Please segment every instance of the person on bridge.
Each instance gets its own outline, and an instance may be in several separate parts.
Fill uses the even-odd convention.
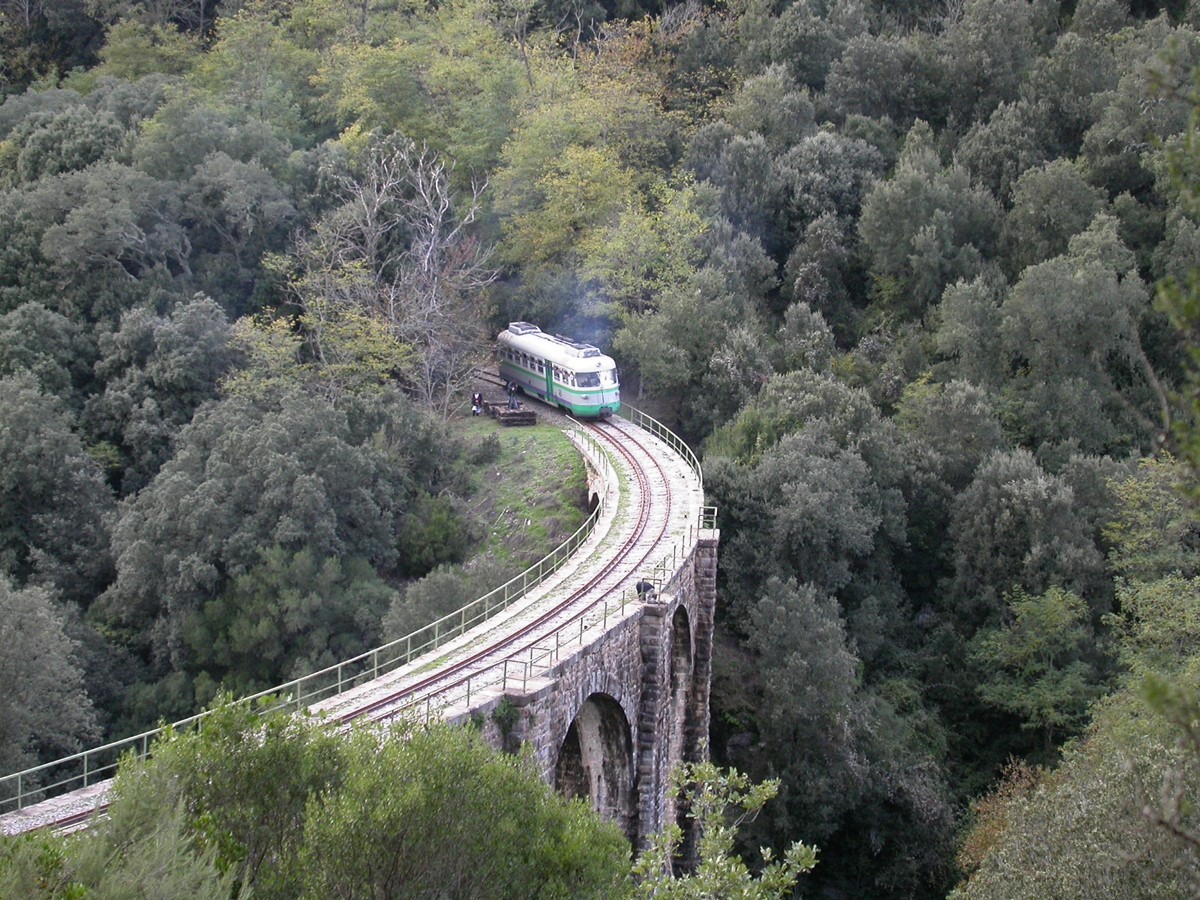
[[[645,602],[653,600],[656,595],[656,589],[652,583],[644,579],[638,581],[635,586],[638,597],[640,601]]]

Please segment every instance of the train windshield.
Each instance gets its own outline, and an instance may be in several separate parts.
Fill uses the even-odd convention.
[[[595,373],[576,373],[576,380],[579,387],[588,388],[601,387],[601,378],[599,374]]]
[[[598,373],[599,384],[605,387],[615,386],[617,382],[615,369],[611,369],[607,370],[603,370]]]

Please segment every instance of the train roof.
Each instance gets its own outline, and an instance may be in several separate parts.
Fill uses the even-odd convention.
[[[615,362],[592,344],[576,341],[568,337],[546,333],[536,326],[526,322],[513,322],[497,336],[499,340],[525,352],[540,356],[553,362],[565,365],[575,370],[599,371],[615,366]]]

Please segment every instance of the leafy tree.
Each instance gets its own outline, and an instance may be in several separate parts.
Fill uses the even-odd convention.
[[[736,134],[747,137],[756,133],[762,136],[775,154],[779,153],[816,131],[812,102],[783,65],[772,65],[742,83],[732,95],[728,103],[721,111],[721,118],[731,126]]]
[[[633,200],[633,175],[623,168],[613,153],[603,148],[568,146],[560,157],[547,164],[535,187],[544,199],[528,211],[516,212],[506,220],[505,257],[514,261],[520,260],[535,269],[573,259],[578,252],[577,245],[581,237],[585,240],[614,222],[621,209]]]
[[[220,307],[210,298],[197,294],[190,302],[177,305],[168,316],[157,316],[143,307],[124,313],[117,331],[100,336],[100,357],[95,372],[104,383],[103,391],[89,399],[84,416],[93,435],[112,441],[126,457],[121,486],[124,494],[133,494],[147,484],[171,455],[173,439],[201,404],[216,398],[219,383],[240,359],[230,339],[230,328]]]
[[[1073,492],[1062,478],[1047,474],[1027,451],[996,451],[980,466],[971,485],[955,499],[950,531],[954,541],[955,574],[947,589],[948,615],[968,637],[983,625],[999,623],[1002,614],[1000,599],[1009,589],[1020,588],[1031,594],[1041,594],[1055,586],[1088,599],[1094,610],[1107,611],[1101,578],[1101,556],[1093,541],[1089,524],[1075,508]]]
[[[859,312],[855,307],[853,294],[861,275],[849,222],[826,213],[808,224],[801,239],[794,247],[785,267],[785,288],[790,283],[790,292],[795,301],[817,312],[826,320],[841,344],[848,343],[857,330]]]
[[[885,309],[906,316],[919,316],[931,304],[939,300],[946,285],[979,274],[985,257],[992,253],[999,225],[999,211],[990,195],[971,185],[966,171],[958,167],[943,168],[934,145],[932,132],[926,123],[918,122],[908,134],[901,157],[890,180],[877,183],[865,199],[858,230],[870,258],[878,302]]]
[[[244,163],[257,163],[271,173],[282,171],[292,147],[269,123],[247,118],[243,113],[215,102],[195,88],[183,88],[173,92],[169,99],[142,126],[139,138],[132,152],[135,167],[155,178],[185,184],[204,162],[215,153],[223,153],[233,160]]]
[[[1187,498],[1188,474],[1184,466],[1167,455],[1160,459],[1142,459],[1135,474],[1115,484],[1114,489],[1118,503],[1117,513],[1104,529],[1104,535],[1111,545],[1109,564],[1128,581],[1148,582],[1174,574],[1189,578],[1200,572],[1200,556],[1197,552],[1200,525],[1195,507]]]
[[[682,282],[671,286],[658,297],[657,308],[640,316],[629,317],[614,339],[614,349],[627,358],[636,360],[642,387],[658,395],[672,398],[682,413],[689,385],[699,381],[718,347],[721,334],[736,321],[744,307],[725,274],[711,267],[703,267],[692,273]]]
[[[264,548],[279,547],[285,559],[306,550],[314,561],[335,557],[358,557],[385,571],[396,561],[395,513],[406,497],[407,466],[399,438],[381,423],[365,429],[325,402],[293,392],[267,410],[237,396],[200,410],[179,436],[176,453],[146,488],[125,503],[114,533],[117,579],[100,601],[99,615],[162,667],[186,668],[194,661],[181,637],[190,618],[256,568]],[[245,588],[258,599],[271,592],[255,587],[271,569],[257,572]],[[301,632],[305,624],[298,621],[292,631]]]
[[[219,596],[207,602],[182,625],[183,639],[195,668],[236,694],[248,694],[332,665],[377,646],[380,619],[392,593],[365,559],[350,557],[319,559],[307,548],[291,553],[278,546],[262,551],[259,561],[233,580]]]
[[[1118,436],[1141,430],[1140,443],[1164,427],[1169,417],[1169,400],[1142,344],[1139,327],[1148,309],[1148,292],[1136,273],[1133,256],[1117,235],[1115,219],[1100,213],[1087,230],[1071,239],[1066,254],[1027,269],[1002,304],[1000,330],[1002,345],[1019,370],[1009,389],[1014,401],[1022,405],[1020,418],[1028,432],[1027,442],[1036,447],[1064,429],[1063,415],[1078,410],[1069,432],[1086,452],[1105,451]],[[1128,416],[1131,422],[1115,427],[1120,416]],[[1103,409],[1105,405],[1118,407],[1113,413]],[[1104,410],[1100,415],[1089,415],[1088,410]]]
[[[969,484],[978,468],[991,453],[1004,448],[1003,432],[992,401],[985,391],[969,382],[955,380],[941,385],[925,379],[908,386],[897,410],[896,423],[901,430],[937,454],[933,466],[942,478],[957,492]]]
[[[657,104],[662,88],[650,49],[639,27],[617,30],[597,45],[597,53],[570,62],[548,51],[530,76],[536,101],[524,108],[502,153],[502,162],[493,179],[494,207],[504,234],[498,256],[509,265],[521,266],[525,296],[511,317],[530,317],[542,323],[570,319],[581,291],[575,280],[582,246],[611,226],[624,210],[637,207],[633,192],[651,187],[662,178],[671,147],[673,121],[661,114]]]
[[[337,792],[308,807],[302,861],[306,896],[412,893],[420,895],[449,891],[453,896],[608,897],[623,893],[627,876],[625,839],[614,826],[600,823],[582,803],[559,798],[539,777],[527,756],[500,757],[469,729],[441,727],[395,735],[359,731],[345,751],[346,775]]]
[[[840,119],[856,114],[872,118],[887,118],[902,128],[911,128],[919,119],[936,125],[944,121],[947,98],[947,89],[937,46],[928,35],[916,31],[904,36],[865,32],[855,32],[847,43],[844,51],[831,67],[826,82],[824,101]]]
[[[86,830],[68,837],[40,832],[0,840],[0,889],[5,895],[50,900],[67,897],[115,897],[146,896],[208,900],[243,900],[250,892],[238,889],[236,870],[218,868],[216,846],[197,846],[185,810],[178,801],[178,788],[165,782],[163,770],[120,778],[105,814],[90,821]]]
[[[1002,234],[1007,270],[1014,280],[1028,267],[1065,253],[1071,238],[1087,229],[1104,206],[1103,193],[1087,184],[1078,168],[1067,160],[1059,159],[1044,166],[1028,169],[1014,185],[1012,207],[1005,220]]]
[[[795,841],[778,861],[769,849],[762,849],[763,867],[756,877],[734,850],[739,825],[754,818],[780,788],[777,779],[756,784],[737,770],[724,771],[710,763],[685,763],[671,773],[672,788],[699,830],[697,853],[700,860],[693,873],[672,875],[673,860],[682,845],[682,829],[672,822],[650,844],[633,866],[637,884],[635,895],[648,898],[697,898],[720,897],[764,900],[789,896],[800,876],[812,870],[817,861],[817,848]]]
[[[805,368],[820,372],[827,371],[831,368],[835,350],[833,333],[820,313],[812,310],[806,303],[798,302],[788,307],[784,317],[784,322],[777,335],[779,341],[778,354],[775,369],[785,373],[796,369]]]
[[[383,632],[386,640],[394,640],[411,634],[440,618],[460,609],[502,583],[508,573],[493,566],[479,567],[439,566],[396,593],[383,619]]]
[[[1088,605],[1078,596],[1054,586],[1039,596],[1031,596],[1018,589],[1007,597],[1008,619],[1003,625],[977,633],[970,643],[971,662],[977,667],[981,678],[977,692],[983,701],[1020,717],[1024,729],[1042,732],[1043,753],[1049,754],[1057,742],[1079,730],[1086,720],[1088,703],[1099,695],[1101,689],[1087,655],[1094,638],[1088,625]]]
[[[182,804],[191,837],[201,846],[215,849],[218,868],[235,871],[238,882],[257,896],[300,896],[301,876],[295,862],[304,845],[306,812],[310,799],[337,787],[344,776],[347,761],[342,743],[346,738],[306,717],[275,713],[260,717],[253,706],[232,704],[228,695],[218,699],[193,732],[169,732],[156,742],[152,759],[124,766],[116,781],[119,793],[122,781],[145,782],[168,795],[158,801],[159,808]]]
[[[333,730],[305,717],[275,714],[260,717],[252,707],[228,705],[227,700],[209,713],[192,733],[169,733],[157,742],[150,760],[122,764],[108,821],[83,840],[66,846],[64,871],[82,884],[94,883],[97,858],[116,844],[130,848],[115,861],[108,859],[110,884],[164,885],[190,881],[200,890],[234,881],[238,896],[303,897],[449,893],[454,896],[606,897],[623,894],[628,887],[627,839],[580,803],[557,796],[536,774],[528,757],[500,756],[471,729],[447,727]],[[161,818],[158,857],[166,868],[157,874],[138,871],[150,851],[145,842],[153,820]]]
[[[0,193],[0,229],[6,246],[0,256],[0,308],[6,312],[29,301],[37,301],[69,318],[90,321],[115,318],[123,309],[161,297],[162,290],[171,288],[175,270],[186,267],[185,234],[178,222],[175,196],[172,187],[113,162],[100,162],[86,169],[44,178],[25,188]]]
[[[405,574],[411,577],[420,577],[440,565],[461,562],[471,542],[471,535],[460,511],[449,497],[444,495],[434,496],[423,492],[415,498],[400,526],[401,540],[407,551],[403,566]]]
[[[90,337],[79,324],[37,302],[23,305],[0,317],[0,375],[13,375],[24,370],[34,375],[43,394],[55,397],[68,409],[79,411],[83,403],[83,390],[89,385],[96,349]]]
[[[836,832],[847,811],[860,802],[866,792],[869,764],[859,754],[868,710],[858,694],[859,662],[850,648],[836,603],[816,586],[771,578],[750,613],[749,644],[762,668],[759,733],[772,750],[770,756],[789,760],[783,770],[787,778],[786,807],[775,814],[780,833],[790,833],[801,824],[815,840],[825,841]]]
[[[1118,60],[1122,74],[1114,89],[1105,93],[1098,101],[1103,111],[1084,135],[1082,155],[1090,180],[1114,196],[1126,192],[1141,196],[1150,186],[1153,178],[1144,163],[1148,137],[1160,141],[1185,130],[1192,108],[1186,99],[1188,74],[1200,58],[1200,34],[1189,28],[1172,29],[1166,17],[1160,17],[1137,28],[1134,39],[1126,43]],[[1146,102],[1154,83],[1169,90],[1158,92],[1154,102]],[[1165,63],[1160,56],[1170,47],[1175,63]]]
[[[863,686],[872,676],[853,651],[854,644],[833,600],[808,587],[771,579],[750,615],[748,673],[731,698],[725,696],[716,712],[722,719],[736,718],[751,730],[748,749],[728,749],[739,765],[778,773],[783,782],[782,802],[751,830],[775,842],[802,829],[814,838],[828,841],[831,867],[815,875],[819,888],[853,893],[918,894],[934,889],[945,879],[944,852],[949,843],[952,815],[947,790],[936,770],[944,747],[936,718],[924,710],[912,684],[900,679],[879,680],[877,689]],[[920,832],[920,840],[905,837]]]
[[[223,104],[294,139],[295,144],[305,142],[307,130],[324,124],[315,103],[315,88],[311,85],[320,60],[317,53],[297,45],[283,26],[281,12],[262,2],[250,2],[221,19],[214,44],[198,62],[195,77],[197,82],[213,95],[220,95]]]
[[[199,44],[165,23],[148,24],[131,19],[124,19],[109,26],[106,32],[104,45],[98,52],[100,63],[95,72],[100,75],[121,79],[133,80],[149,74],[185,75],[194,65],[200,50]]]
[[[644,204],[636,200],[606,227],[596,229],[581,243],[584,254],[583,275],[596,284],[602,299],[599,311],[614,316],[645,313],[655,308],[662,293],[686,281],[703,256],[702,236],[707,227],[699,190],[692,184],[685,182],[678,185],[661,184],[654,190],[651,202]]]
[[[1086,739],[1068,748],[1058,769],[1053,774],[1037,774],[1025,783],[998,789],[986,806],[980,806],[974,832],[981,845],[968,879],[951,896],[955,898],[1035,898],[1049,896],[1082,896],[1102,898],[1186,896],[1198,890],[1196,848],[1169,837],[1144,814],[1165,771],[1181,757],[1165,719],[1148,715],[1143,704],[1127,694],[1107,703],[1100,720]],[[1189,799],[1194,797],[1194,778],[1184,781]]]
[[[1077,5],[1070,32],[1060,35],[1052,51],[1046,56],[1033,62],[1021,89],[1022,97],[1046,110],[1043,135],[1054,139],[1045,145],[1061,157],[1072,158],[1078,154],[1085,134],[1102,112],[1106,93],[1116,88],[1120,72],[1108,35],[1121,30],[1116,21],[1111,28],[1098,27],[1094,34],[1087,33],[1091,28],[1087,21],[1091,13],[1098,12],[1104,3],[1090,3],[1085,0]],[[1118,16],[1124,17],[1125,9],[1114,9]]]
[[[765,138],[756,131],[746,136],[737,134],[732,127],[722,121],[700,129],[691,142],[684,160],[685,166],[699,179],[706,180],[717,189],[721,205],[721,213],[737,229],[760,240],[769,253],[778,252],[782,243],[785,224],[781,214],[785,199],[785,186],[777,167],[775,154]]]
[[[1009,202],[1014,184],[1023,173],[1056,157],[1050,132],[1052,125],[1050,109],[1048,103],[1019,100],[1012,103],[1001,103],[987,119],[976,120],[965,132],[955,151],[955,161],[970,173],[975,182],[987,188],[995,198],[1003,203]]]
[[[104,585],[110,572],[109,529],[114,500],[95,461],[87,454],[66,413],[55,399],[42,393],[32,375],[23,372],[0,380],[0,568],[20,585],[43,584],[55,588],[65,600],[87,604]]]
[[[213,294],[224,297],[227,306],[234,310],[243,310],[254,291],[261,257],[267,252],[283,245],[296,217],[296,211],[285,190],[261,163],[237,161],[223,151],[214,151],[198,166],[184,189],[184,210],[191,222],[192,261],[197,279]]]
[[[961,6],[961,15],[949,22],[938,40],[949,98],[949,108],[952,121],[965,123],[979,120],[991,114],[1000,103],[1015,101],[1021,81],[1039,51],[1049,24],[1046,6],[1014,0],[968,0]],[[1003,40],[996,39],[1003,33]]]
[[[110,158],[121,145],[126,133],[108,110],[93,111],[81,105],[68,107],[56,113],[36,115],[25,118],[9,136],[15,159],[15,170],[10,177],[14,184],[31,183],[45,176],[80,170],[96,162]]]
[[[414,10],[402,20],[394,16],[388,26],[399,32],[392,41],[363,43],[341,40],[333,51],[324,55],[320,77],[325,102],[335,108],[339,125],[364,131],[397,132],[428,144],[458,163],[459,188],[469,187],[469,181],[494,169],[520,109],[530,90],[527,74],[541,39],[515,48],[505,33],[510,21],[500,6],[474,0],[464,0],[424,10]]]
[[[884,169],[882,154],[867,142],[826,130],[822,130],[798,140],[778,163],[782,178],[787,182],[792,228],[804,227],[822,216],[833,215],[844,221],[856,219],[860,214],[863,198]]]
[[[1001,327],[1001,309],[1008,294],[1008,286],[999,272],[988,272],[968,281],[960,281],[947,288],[936,311],[936,324],[933,338],[937,351],[949,360],[946,366],[948,376],[962,379],[988,390],[998,391],[1005,383],[1009,374],[1008,360],[995,338]]]
[[[228,375],[222,386],[226,392],[272,403],[298,387],[333,404],[347,403],[352,398],[384,397],[391,387],[393,374],[406,368],[412,354],[388,333],[384,324],[367,316],[355,306],[324,297],[308,296],[303,312],[294,317],[268,316],[241,319],[233,325],[233,341],[248,359],[244,367]],[[296,291],[306,290],[303,285],[296,285]]]
[[[848,42],[855,36],[868,32],[868,5],[852,0],[837,0],[831,3],[804,0],[787,5],[770,24],[769,43],[771,59],[787,66],[798,83],[817,91],[823,88],[830,69],[843,53]]]
[[[100,737],[95,714],[85,691],[77,647],[66,633],[63,608],[48,589],[37,587],[18,588],[4,573],[0,573],[0,639],[7,650],[0,658],[0,771],[9,773],[74,752]]]

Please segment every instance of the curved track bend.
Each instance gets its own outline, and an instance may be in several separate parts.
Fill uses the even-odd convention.
[[[703,497],[700,479],[687,462],[663,440],[621,418],[586,425],[539,407],[539,414],[563,426],[596,470],[605,472],[605,495],[596,527],[567,563],[512,605],[458,637],[388,673],[309,707],[334,722],[385,721],[398,717],[453,718],[466,713],[484,694],[523,688],[531,680],[546,676],[562,655],[621,618],[639,602],[633,585],[642,578],[657,583],[689,549],[701,524]],[[105,781],[0,816],[0,833],[14,833],[47,827],[69,831],[106,806],[109,782]]]

